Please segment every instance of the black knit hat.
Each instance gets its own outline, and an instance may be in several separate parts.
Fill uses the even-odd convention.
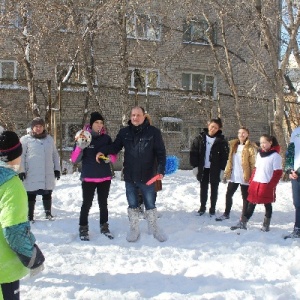
[[[0,128],[0,160],[4,161],[6,162],[11,161],[21,156],[22,152],[22,145],[16,133],[12,131],[7,131],[2,128]]]
[[[34,118],[31,122],[31,130],[34,126],[39,125],[43,125],[41,126],[45,127],[45,122],[41,117],[38,117]]]
[[[98,120],[100,120],[104,121],[104,119],[100,113],[98,112],[93,112],[92,114],[91,112],[90,123],[91,128],[93,124],[93,123]]]

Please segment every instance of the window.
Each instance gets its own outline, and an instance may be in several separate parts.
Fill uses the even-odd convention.
[[[162,132],[177,132],[177,133],[182,131],[182,119],[171,117],[163,117],[161,120],[161,128]]]
[[[160,40],[161,30],[161,26],[159,18],[156,16],[150,16],[142,14],[141,15],[137,15],[131,16],[128,18],[126,26],[127,36],[129,38],[145,39],[150,40]]]
[[[138,89],[138,91],[144,93],[146,92],[146,88],[149,90],[158,88],[159,72],[158,70],[146,69],[142,69],[134,68],[136,69],[131,69],[127,72],[129,72],[129,84],[128,82],[129,87]]]
[[[7,6],[8,1],[7,0],[0,0],[0,27],[8,27],[10,28],[19,26],[19,19],[16,11],[8,11]],[[7,3],[5,2],[7,1]]]
[[[65,142],[65,146],[69,147],[73,147],[75,142],[75,136],[78,131],[82,129],[82,125],[81,124],[69,123],[67,124],[66,124],[65,128],[62,129],[65,130],[65,136],[64,134],[65,139],[64,140]]]
[[[83,74],[83,71],[79,63],[76,63],[69,79],[67,82],[67,83],[72,84],[84,84],[86,83],[85,78]],[[70,70],[71,66],[69,66],[65,64],[61,64],[56,66],[56,74],[57,82],[61,82],[63,80]]]
[[[1,60],[0,63],[0,80],[10,80],[17,79],[17,62],[12,60]]]
[[[199,21],[193,20],[189,20],[191,21],[186,21],[183,26],[183,42],[202,44],[208,45],[209,44],[208,39],[208,34],[210,34],[210,37],[214,44],[216,41],[216,37],[214,28],[210,33],[208,23],[204,20]]]
[[[189,90],[197,92],[197,94],[201,94],[213,96],[215,95],[214,78],[214,76],[202,74],[200,73],[183,73],[182,76],[182,86],[184,90]]]

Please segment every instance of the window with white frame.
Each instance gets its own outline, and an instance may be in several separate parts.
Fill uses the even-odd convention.
[[[159,84],[159,71],[157,70],[151,69],[147,69],[133,68],[128,70],[129,74],[128,73],[129,81],[128,86],[137,89],[139,93],[140,92],[144,93],[146,90],[157,89]]]
[[[206,45],[209,44],[208,39],[208,34],[213,43],[216,43],[216,34],[215,29],[212,29],[212,32],[210,32],[208,24],[205,20],[190,20],[185,22],[183,26],[183,42],[191,43],[204,44]]]
[[[160,18],[156,16],[152,16],[143,14],[139,14],[137,15],[129,16],[127,20],[126,26],[127,36],[129,38],[145,39],[150,40],[160,40],[161,32],[161,25]]]
[[[7,8],[7,3],[5,3],[9,1],[5,0],[0,0],[0,27],[8,27],[10,28],[19,26],[19,21],[20,21],[16,11],[8,11]]]
[[[183,123],[182,119],[178,118],[170,117],[165,117],[161,118],[161,131],[163,132],[167,132],[180,133],[182,130],[182,123]]]
[[[202,94],[212,96],[214,96],[215,92],[215,80],[214,76],[201,73],[183,73],[182,76],[182,87],[184,90],[188,90],[193,91],[198,93],[196,94]]]
[[[17,62],[13,60],[0,60],[0,80],[12,80],[17,79]]]

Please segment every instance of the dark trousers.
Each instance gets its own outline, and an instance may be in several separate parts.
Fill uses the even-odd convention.
[[[40,191],[27,192],[28,200],[29,211],[28,212],[28,218],[30,221],[33,220],[34,216],[34,212],[36,200],[37,195],[42,195],[42,198],[44,210],[46,213],[46,211],[51,213],[52,201],[52,190],[48,190],[43,192],[42,190],[38,190]]]
[[[292,179],[291,182],[292,186],[293,202],[295,209],[295,223],[294,227],[298,229],[300,229],[300,179],[298,176],[298,179]]]
[[[18,279],[17,281],[16,281],[9,283],[2,283],[0,286],[0,287],[2,291],[3,299],[6,300],[19,300],[20,298],[20,293],[19,288],[20,284]]]
[[[88,217],[90,208],[91,208],[95,192],[97,189],[97,195],[100,212],[100,224],[107,223],[108,219],[108,212],[107,201],[109,193],[111,183],[112,182],[109,180],[99,183],[89,182],[82,181],[82,192],[83,200],[81,208],[80,216],[79,225],[84,226],[88,225]]]
[[[240,185],[243,202],[242,215],[243,215],[246,213],[247,209],[249,203],[247,199],[248,197],[248,185],[238,184],[240,183],[229,182],[227,188],[226,197],[226,201],[225,214],[229,215],[232,207],[233,201],[233,196],[236,191],[237,190],[239,185]]]
[[[206,210],[206,205],[208,198],[208,190],[210,179],[210,170],[209,168],[205,168],[203,172],[203,176],[201,181],[200,184],[200,202],[201,204],[200,211],[203,212]],[[210,208],[210,213],[215,213],[215,209],[218,195],[218,191],[219,181],[215,182],[211,182],[210,184],[211,194],[210,199],[211,203]]]
[[[250,203],[249,202],[248,207],[245,214],[243,215],[249,220],[252,216],[256,206],[256,204]],[[265,217],[267,218],[271,218],[272,216],[272,204],[270,203],[266,203],[268,204],[264,204],[265,208]]]

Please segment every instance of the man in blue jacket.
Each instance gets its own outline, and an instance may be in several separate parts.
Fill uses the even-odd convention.
[[[157,211],[155,206],[156,194],[154,184],[149,185],[145,184],[155,175],[159,175],[158,179],[162,179],[165,173],[166,157],[166,152],[165,147],[160,130],[150,124],[147,118],[145,118],[145,110],[138,106],[131,109],[131,117],[127,127],[120,129],[114,142],[109,146],[103,147],[100,152],[96,154],[96,160],[101,163],[99,156],[106,154],[116,154],[124,148],[124,156],[123,171],[126,190],[126,194],[128,203],[128,213],[130,224],[130,231],[126,238],[128,242],[136,242],[140,235],[139,226],[138,189],[142,192],[146,210],[145,214],[148,221],[148,228],[153,234],[155,238],[162,242],[166,240],[166,237],[157,225]]]

